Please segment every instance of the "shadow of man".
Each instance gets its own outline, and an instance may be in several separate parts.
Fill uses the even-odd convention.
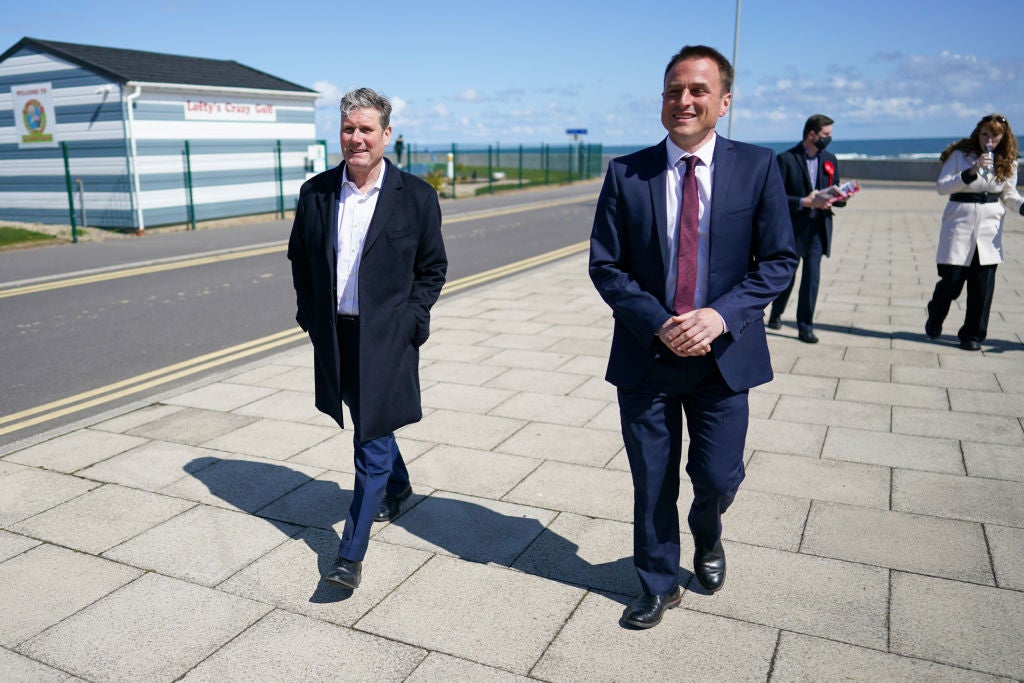
[[[508,515],[480,504],[473,497],[440,491],[430,496],[413,496],[412,503],[399,517],[382,529],[375,525],[374,540],[450,555],[467,561],[500,565],[592,591],[626,606],[641,589],[629,555],[610,562],[591,563],[580,556],[579,545],[546,527],[555,514],[539,509],[544,522],[530,515],[529,507],[501,502],[492,503],[495,508],[504,509]],[[207,487],[210,493],[237,508],[264,520],[292,539],[296,525],[307,528],[298,535],[316,556],[320,577],[333,566],[340,539],[334,527],[345,519],[353,494],[332,481],[316,479],[283,464],[208,457],[193,460],[183,468]],[[309,600],[316,603],[334,602],[348,599],[353,593],[320,580]],[[682,570],[682,585],[691,584],[692,573]],[[612,525],[622,523],[595,521]]]

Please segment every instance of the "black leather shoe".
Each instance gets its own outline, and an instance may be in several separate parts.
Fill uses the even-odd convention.
[[[331,572],[323,577],[326,582],[348,589],[353,590],[359,586],[361,579],[361,561],[354,561],[338,558],[337,563]]]
[[[978,341],[972,340],[960,340],[960,347],[965,350],[973,351],[977,351],[981,349],[981,345]]]
[[[411,484],[403,491],[398,494],[386,494],[375,516],[375,522],[389,522],[398,516],[401,511],[401,503],[409,498],[412,494]]]
[[[642,629],[651,628],[661,622],[664,612],[680,605],[681,601],[681,592],[678,586],[672,594],[643,594],[629,607],[622,620],[625,624]]]
[[[721,589],[724,584],[726,573],[726,561],[723,547],[720,539],[711,550],[705,549],[698,545],[695,549],[694,560],[694,572],[700,584],[707,590],[713,593]]]
[[[806,343],[813,344],[818,343],[819,339],[811,332],[806,332],[800,331],[798,335],[799,340]]]
[[[781,329],[782,325],[779,317],[770,316],[766,324],[769,329],[777,330]]]
[[[927,336],[931,339],[935,339],[941,336],[942,332],[942,328],[941,325],[935,325],[930,321],[926,321],[925,326],[925,331]]]

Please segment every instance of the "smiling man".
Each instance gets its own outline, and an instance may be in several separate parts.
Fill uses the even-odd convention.
[[[680,534],[677,501],[680,485],[681,447],[684,412],[690,441],[686,464],[694,495],[687,519],[694,545],[694,575],[706,591],[713,593],[723,586],[726,568],[721,519],[731,503],[744,476],[743,453],[748,420],[748,389],[773,378],[763,319],[764,309],[791,280],[796,260],[785,195],[773,151],[717,137],[714,125],[728,112],[734,69],[718,51],[704,46],[686,46],[670,60],[664,74],[661,120],[668,137],[657,145],[611,161],[598,203],[591,237],[590,276],[614,315],[614,332],[606,379],[617,387],[622,431],[634,484],[634,563],[644,592],[623,614],[623,623],[640,629],[657,625],[665,611],[680,604]]]
[[[426,182],[395,167],[383,157],[391,134],[389,101],[369,88],[349,91],[341,100],[341,147],[344,163],[307,181],[301,188],[288,248],[297,300],[297,322],[310,336],[314,353],[316,407],[344,426],[342,402],[348,406],[353,428],[355,477],[353,496],[335,564],[324,580],[350,590],[359,586],[372,523],[393,520],[412,492],[408,473],[393,431],[422,417],[418,375],[419,349],[429,335],[430,311],[445,281],[447,262],[441,232],[441,216],[437,194]]]

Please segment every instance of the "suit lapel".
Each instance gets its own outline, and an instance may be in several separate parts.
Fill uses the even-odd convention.
[[[712,180],[711,213],[709,228],[709,238],[710,256],[714,257],[715,235],[714,229],[727,209],[727,198],[729,194],[729,187],[732,181],[735,159],[735,149],[731,140],[723,137],[718,137],[713,158],[714,166],[714,174]]]
[[[666,277],[668,246],[667,242],[666,187],[667,148],[664,139],[655,149],[649,161],[650,166],[645,173],[649,179],[648,185],[654,219],[654,226],[657,242],[660,248],[660,263],[663,269],[662,280]]]
[[[362,252],[364,256],[383,232],[387,223],[398,204],[398,194],[402,188],[401,173],[385,159],[385,175],[375,209],[367,233]]]
[[[323,253],[331,267],[332,271],[336,267],[337,239],[337,201],[342,173],[342,165],[339,165],[334,173],[327,176],[326,185],[316,195],[317,209],[318,213],[328,219],[319,223],[324,228],[321,236]]]

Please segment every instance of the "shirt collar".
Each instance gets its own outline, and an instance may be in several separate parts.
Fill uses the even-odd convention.
[[[380,172],[372,187],[367,191],[367,195],[371,191],[375,190],[380,191],[382,187],[383,182],[387,169],[387,162],[382,160],[382,167]],[[354,182],[349,179],[347,171],[347,164],[342,166],[341,186],[344,187],[347,183],[354,192],[360,192]]]
[[[695,154],[709,169],[712,162],[717,138],[717,134],[713,133],[709,140],[696,150]],[[690,155],[677,145],[668,137],[665,138],[666,143],[668,166],[672,167],[676,165],[682,157]]]

